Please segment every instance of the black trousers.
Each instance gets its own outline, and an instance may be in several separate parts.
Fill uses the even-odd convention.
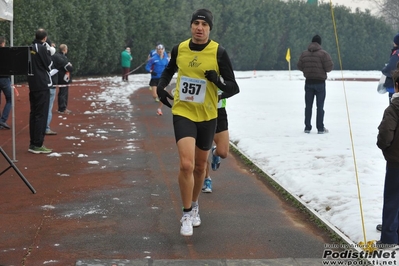
[[[30,145],[35,145],[33,146],[39,147],[43,146],[44,139],[47,122],[49,108],[49,104],[50,92],[48,88],[47,90],[37,91],[29,91],[30,111],[29,125],[30,135]]]
[[[381,242],[385,244],[399,244],[399,168],[395,168],[386,166],[386,170],[384,188],[382,220]]]
[[[58,100],[58,110],[59,112],[63,112],[67,109],[68,101],[68,96],[69,86],[62,85],[59,87]]]

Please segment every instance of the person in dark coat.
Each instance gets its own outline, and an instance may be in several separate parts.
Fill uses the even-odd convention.
[[[399,84],[399,69],[393,72],[392,79],[394,87],[394,92],[389,106],[385,109],[382,120],[378,128],[377,145],[381,150],[386,161],[386,169],[383,198],[382,223],[380,241],[377,242],[377,247],[382,248],[399,248],[399,166]]]
[[[63,67],[59,70],[58,75],[58,83],[59,87],[58,100],[58,113],[63,114],[67,114],[71,113],[71,111],[67,109],[69,93],[69,85],[72,81],[71,77],[71,73],[73,70],[72,64],[68,61],[68,59],[66,55],[68,51],[68,48],[66,44],[61,44],[59,50],[59,52],[57,56],[61,57],[61,59],[63,62]]]
[[[50,153],[53,151],[47,148],[43,145],[47,121],[49,105],[50,91],[52,84],[50,73],[52,66],[52,62],[49,44],[46,42],[47,38],[47,32],[43,29],[38,29],[35,35],[35,39],[30,46],[32,75],[28,75],[30,109],[29,130],[30,128],[30,143],[28,151],[35,154],[46,153]]]
[[[324,105],[326,94],[326,86],[325,81],[327,78],[327,73],[333,69],[333,62],[331,57],[321,46],[321,37],[317,34],[313,38],[306,51],[302,52],[296,67],[301,71],[302,71],[305,78],[305,127],[304,132],[309,134],[313,126],[311,125],[312,109],[315,96],[316,98],[317,115],[316,118],[316,126],[318,130],[318,134],[324,134],[329,132],[324,126]]]

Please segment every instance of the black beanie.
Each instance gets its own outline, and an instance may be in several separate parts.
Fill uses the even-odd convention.
[[[317,42],[320,46],[321,44],[321,37],[319,35],[315,35],[312,39],[312,42]]]
[[[196,20],[198,19],[206,21],[209,25],[210,26],[210,30],[212,30],[213,22],[213,17],[212,12],[207,9],[197,9],[192,15],[192,17],[190,25]]]
[[[397,45],[399,46],[399,32],[394,38],[393,42]]]

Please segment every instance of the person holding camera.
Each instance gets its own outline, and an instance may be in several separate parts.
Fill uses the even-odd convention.
[[[160,102],[159,101],[157,93],[157,86],[159,82],[162,73],[166,66],[168,65],[169,61],[167,56],[165,56],[165,47],[161,44],[160,44],[156,47],[156,51],[157,51],[155,55],[149,59],[145,67],[147,71],[151,73],[151,79],[149,84],[152,90],[152,94],[155,101],[159,102],[159,105],[158,109],[157,110],[157,115],[163,115],[162,110],[162,102]]]
[[[29,129],[30,131],[30,143],[28,151],[35,154],[50,153],[53,151],[47,148],[43,145],[48,115],[50,95],[50,90],[53,86],[50,73],[52,66],[52,62],[49,45],[47,42],[47,32],[43,29],[38,29],[35,35],[35,39],[30,46],[32,75],[28,75],[30,109]]]

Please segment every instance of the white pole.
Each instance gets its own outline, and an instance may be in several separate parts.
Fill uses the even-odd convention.
[[[12,108],[12,143],[13,151],[12,149],[13,157],[13,161],[16,162],[16,154],[15,135],[15,125],[16,127],[15,120],[15,102],[14,83],[14,75],[11,75],[11,90]],[[13,21],[10,21],[10,46],[13,47]]]

